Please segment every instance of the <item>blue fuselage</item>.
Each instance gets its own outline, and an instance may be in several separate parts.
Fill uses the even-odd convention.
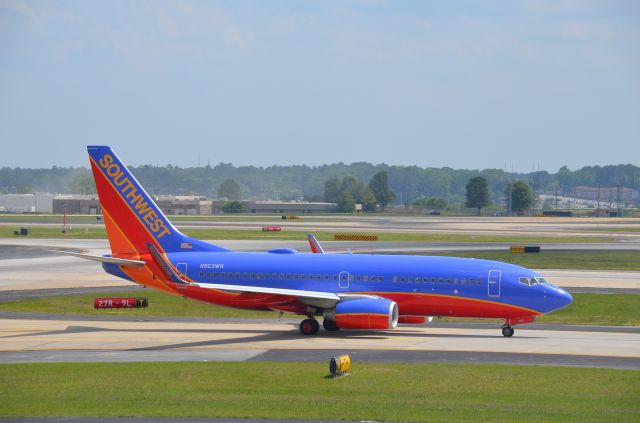
[[[477,300],[497,305],[508,305],[530,310],[535,314],[544,314],[568,305],[572,299],[569,293],[549,283],[528,284],[521,281],[541,277],[537,273],[519,266],[495,261],[436,256],[364,255],[309,254],[278,250],[280,252],[256,253],[232,252],[190,252],[168,253],[169,259],[179,272],[192,281],[236,285],[244,285],[339,293],[372,293],[385,297],[406,296],[412,294],[454,299]],[[398,301],[400,314],[430,314],[430,302],[425,300],[421,311],[414,301],[409,311],[403,301]]]

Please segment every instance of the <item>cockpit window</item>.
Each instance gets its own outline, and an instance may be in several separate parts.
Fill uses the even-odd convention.
[[[546,282],[545,278],[540,277],[536,277],[538,278],[535,278],[537,282],[537,283],[542,284],[547,284],[547,280]]]
[[[543,278],[525,277],[520,277],[519,280],[519,282],[526,285],[533,286],[539,283],[545,283],[547,282],[539,282],[538,279],[542,279],[544,281],[544,279]]]

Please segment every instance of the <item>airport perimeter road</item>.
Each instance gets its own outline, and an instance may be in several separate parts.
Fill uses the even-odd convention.
[[[348,352],[377,361],[483,361],[528,364],[535,362],[568,365],[629,368],[640,369],[640,330],[618,332],[615,328],[590,327],[586,330],[547,330],[518,328],[514,338],[503,338],[498,328],[486,329],[456,325],[452,327],[403,326],[391,331],[342,331],[334,333],[321,332],[315,337],[302,337],[297,330],[297,324],[286,322],[245,323],[155,322],[78,320],[62,319],[58,320],[26,319],[0,319],[0,362],[51,361],[189,361],[197,360],[238,361],[254,359],[297,361],[319,356],[317,351],[329,358],[331,353]]]

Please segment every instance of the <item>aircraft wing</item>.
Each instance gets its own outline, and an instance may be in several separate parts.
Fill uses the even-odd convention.
[[[246,292],[270,294],[296,297],[300,298],[326,300],[331,300],[337,302],[341,300],[340,295],[329,292],[313,291],[265,287],[241,285],[223,284],[201,283],[195,283],[190,284],[204,288],[240,292]]]
[[[93,255],[88,254],[84,254],[66,251],[54,250],[50,250],[58,253],[86,259],[106,263],[114,264],[125,267],[141,267],[147,264],[143,261],[126,259]]]

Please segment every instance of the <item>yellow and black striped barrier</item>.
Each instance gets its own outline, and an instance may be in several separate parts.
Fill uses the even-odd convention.
[[[282,215],[282,220],[295,220],[300,219],[300,216],[294,215]]]
[[[540,246],[510,246],[510,252],[513,253],[540,253],[541,249]]]
[[[378,241],[378,237],[377,235],[355,234],[335,234],[334,239],[338,241]]]

